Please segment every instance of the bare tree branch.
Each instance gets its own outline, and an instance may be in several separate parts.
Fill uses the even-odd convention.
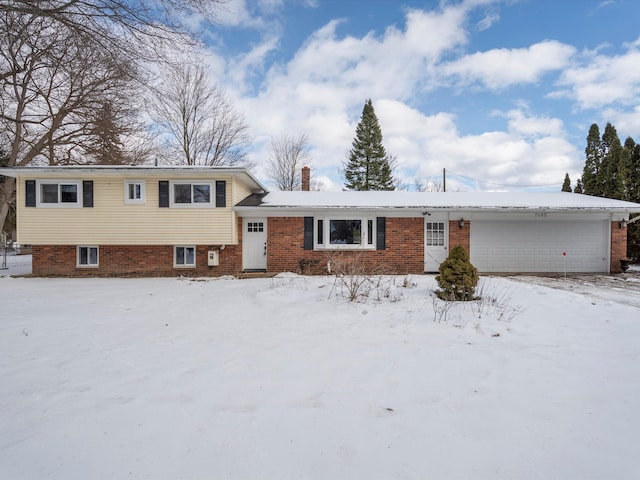
[[[271,139],[270,148],[270,155],[266,167],[266,173],[268,177],[276,186],[279,190],[288,191],[299,190],[301,185],[301,169],[310,159],[308,138],[305,134],[301,134],[296,137],[284,134],[276,138]]]
[[[153,107],[157,123],[168,137],[174,148],[180,152],[180,163],[191,165],[236,165],[249,166],[247,162],[247,152],[250,141],[248,128],[243,114],[239,112],[220,86],[211,85],[210,80],[201,66],[182,65],[170,70],[164,84],[158,87]]]

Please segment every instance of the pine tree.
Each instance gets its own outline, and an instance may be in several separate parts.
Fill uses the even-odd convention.
[[[586,159],[583,171],[582,180],[584,192],[586,194],[598,196],[602,195],[603,189],[599,178],[603,156],[603,148],[600,136],[598,124],[591,124],[587,138],[587,144],[585,151]]]
[[[624,197],[624,187],[626,172],[625,159],[623,155],[623,149],[616,130],[612,123],[607,123],[602,138],[602,145],[604,154],[601,165],[602,192],[598,195],[610,198],[620,199]]]
[[[87,145],[86,150],[89,155],[93,156],[96,163],[102,165],[117,165],[127,163],[120,135],[126,130],[110,102],[105,102],[97,112],[95,118],[93,119],[91,131],[91,140]]]
[[[625,140],[624,149],[628,151],[629,158],[627,184],[627,196],[626,200],[638,203],[640,203],[640,144],[636,144],[634,140],[630,137]]]
[[[392,163],[382,143],[382,133],[370,98],[365,103],[360,121],[357,126],[356,135],[352,143],[348,161],[344,167],[345,187],[349,190],[365,191],[370,190],[395,190],[392,172]]]
[[[576,183],[576,185],[573,191],[574,193],[581,194],[583,193],[583,186],[581,178],[579,178]]]
[[[570,192],[572,191],[571,187],[571,183],[570,178],[568,173],[566,173],[562,187],[562,191],[565,192]]]

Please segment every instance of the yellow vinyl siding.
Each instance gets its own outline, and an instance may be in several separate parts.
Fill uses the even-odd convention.
[[[238,203],[247,197],[252,194],[252,190],[242,183],[234,180],[233,185],[234,185],[233,192],[233,203],[234,205]],[[232,197],[227,197],[230,198]]]
[[[194,181],[211,181],[214,189],[211,193],[215,198],[215,180],[226,180],[227,204],[225,208],[206,207],[182,208],[160,208],[158,200],[158,177],[146,180],[146,204],[125,204],[124,195],[125,179],[136,180],[143,178],[107,177],[82,178],[86,180],[93,180],[94,208],[57,208],[25,207],[24,188],[25,177],[19,179],[18,200],[20,204],[18,222],[18,241],[23,244],[46,245],[73,245],[84,244],[107,245],[171,245],[175,244],[204,245],[237,244],[237,217],[231,206],[234,177],[194,178]]]

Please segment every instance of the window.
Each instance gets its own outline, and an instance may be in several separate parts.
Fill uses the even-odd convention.
[[[81,183],[77,181],[68,181],[52,182],[48,181],[46,182],[38,182],[37,195],[37,205],[41,207],[77,207],[81,206]]]
[[[125,203],[132,204],[144,204],[146,200],[146,184],[144,181],[136,180],[126,180],[125,183]]]
[[[99,265],[99,261],[98,246],[77,246],[77,267],[96,267]]]
[[[172,182],[171,195],[171,206],[212,206],[212,187],[211,183]]]
[[[445,242],[445,224],[442,222],[427,222],[426,225],[426,234],[425,232],[427,246],[444,246]]]
[[[195,246],[176,246],[174,249],[174,267],[195,267]]]
[[[247,225],[247,231],[250,232],[263,232],[264,230],[264,223],[262,222],[248,222]]]
[[[362,220],[329,220],[330,241],[328,242],[332,245],[362,245]]]
[[[343,249],[374,248],[375,244],[375,223],[374,219],[368,218],[325,218],[315,218],[315,247],[321,249]]]

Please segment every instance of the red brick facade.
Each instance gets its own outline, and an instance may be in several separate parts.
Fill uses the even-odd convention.
[[[196,268],[173,266],[174,246],[105,245],[99,246],[99,267],[77,267],[77,246],[33,245],[32,274],[39,276],[204,276],[239,275],[242,270],[242,219],[238,218],[239,245],[226,245],[222,251],[218,245],[196,245]],[[369,271],[403,274],[418,274],[424,272],[424,218],[386,218],[386,248],[382,250],[330,251],[304,250],[304,217],[269,217],[267,224],[267,265],[269,273],[294,272],[306,274],[328,274],[328,261],[332,258],[348,258],[358,254]],[[621,273],[620,259],[626,259],[627,247],[627,228],[621,229],[617,221],[611,223],[611,244],[610,273]],[[458,219],[449,222],[449,249],[459,245],[470,251],[470,234],[471,222],[466,219],[461,229]],[[217,250],[219,254],[219,267],[208,267],[208,254],[209,250]]]
[[[369,271],[382,271],[396,274],[423,273],[424,269],[424,222],[422,218],[386,218],[386,250],[332,251],[304,250],[304,219],[300,217],[268,217],[268,238],[267,263],[269,272],[281,272],[286,271],[313,274],[327,274],[327,263],[331,256],[348,256],[359,255]]]
[[[466,251],[470,256],[470,220],[464,220],[464,226],[460,226],[460,220],[453,220],[449,222],[449,252],[455,247],[460,246],[464,247]]]
[[[622,272],[620,260],[627,258],[627,228],[620,229],[620,222],[616,221],[611,223],[611,254],[610,273],[620,273]]]
[[[224,250],[220,250],[218,246],[208,246],[202,245],[196,246],[196,267],[174,267],[174,246],[105,245],[99,246],[99,265],[95,267],[77,267],[76,252],[76,246],[50,246],[34,245],[32,251],[32,274],[40,276],[200,276],[236,275],[240,273],[241,263],[241,245],[227,245]],[[219,266],[215,267],[208,267],[208,250],[219,250]]]

